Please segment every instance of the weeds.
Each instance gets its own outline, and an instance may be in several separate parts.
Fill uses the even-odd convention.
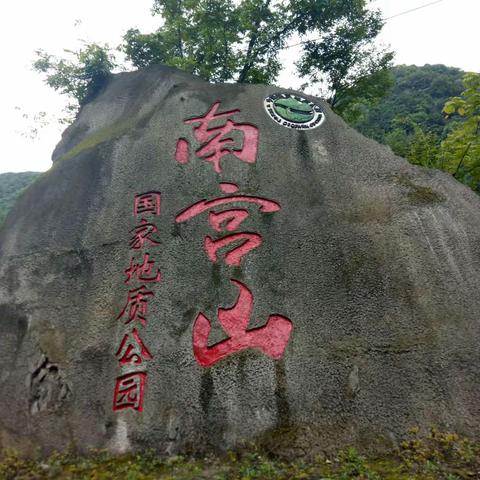
[[[70,480],[113,480],[121,478],[127,480],[318,480],[447,480],[480,479],[480,445],[453,433],[442,433],[433,429],[425,436],[420,436],[417,429],[412,429],[409,436],[391,456],[383,458],[373,458],[362,455],[354,448],[347,448],[331,458],[320,457],[308,462],[302,461],[287,462],[252,450],[247,453],[229,453],[222,457],[208,456],[204,458],[195,458],[180,456],[161,458],[153,451],[118,456],[114,456],[104,451],[92,451],[89,455],[79,456],[72,452],[56,453],[45,459],[30,460],[20,458],[13,450],[4,450],[0,455],[0,480],[45,480],[49,479]]]

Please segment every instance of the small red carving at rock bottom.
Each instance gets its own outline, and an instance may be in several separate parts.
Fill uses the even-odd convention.
[[[146,372],[134,372],[119,376],[116,380],[113,403],[113,412],[130,408],[139,412],[143,411],[143,407],[144,393],[147,374]]]
[[[288,318],[280,315],[271,315],[263,327],[247,330],[253,308],[253,295],[245,285],[238,281],[232,279],[231,282],[239,287],[240,293],[234,306],[229,309],[218,308],[218,319],[229,338],[209,347],[208,342],[211,325],[210,321],[202,312],[197,315],[193,328],[193,345],[194,355],[198,363],[204,367],[209,367],[226,357],[243,350],[250,348],[259,348],[272,359],[277,360],[281,358],[287,345],[293,328],[292,323]]]

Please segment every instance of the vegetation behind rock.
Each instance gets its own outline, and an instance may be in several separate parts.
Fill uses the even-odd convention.
[[[0,226],[2,225],[8,212],[22,192],[41,174],[38,172],[22,172],[20,173],[6,173],[0,174]]]

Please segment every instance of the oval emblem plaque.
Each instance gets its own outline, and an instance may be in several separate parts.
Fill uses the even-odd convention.
[[[264,100],[264,105],[265,109],[271,118],[277,123],[287,128],[298,129],[312,129],[321,125],[325,119],[325,115],[320,105],[298,95],[283,93],[277,93],[269,96]]]

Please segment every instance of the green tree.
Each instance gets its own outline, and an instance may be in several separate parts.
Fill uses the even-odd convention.
[[[367,101],[359,103],[354,102],[347,108],[356,110],[356,117],[344,116],[352,125],[362,133],[382,143],[390,144],[397,154],[405,156],[403,152],[395,150],[387,139],[393,137],[397,140],[404,136],[411,143],[414,133],[413,124],[417,125],[424,131],[438,136],[438,142],[445,138],[451,126],[449,122],[442,113],[442,109],[445,103],[449,98],[460,95],[463,89],[462,84],[463,71],[443,65],[407,66],[403,65],[393,67],[390,72],[393,77],[393,87],[387,95],[376,102]],[[394,135],[393,131],[402,129],[406,135],[402,135],[397,131]]]
[[[459,180],[480,192],[480,73],[466,73],[463,82],[465,89],[460,96],[451,98],[444,106],[443,112],[449,116],[458,116],[462,121],[454,120],[453,127],[441,146],[441,159],[443,168],[451,173]]]
[[[304,39],[302,56],[297,63],[299,73],[310,77],[312,82],[322,82],[327,86],[328,96],[333,106],[342,109],[361,93],[369,98],[386,93],[386,70],[392,59],[392,53],[375,48],[374,41],[384,24],[380,12],[367,8],[372,0],[285,0],[281,1],[263,0],[154,0],[153,13],[162,17],[162,25],[155,33],[145,34],[134,28],[128,31],[120,48],[134,67],[144,67],[158,63],[174,66],[213,82],[265,83],[270,84],[276,80],[282,68],[278,55],[296,38]],[[113,66],[113,61],[105,48],[94,45],[76,54],[73,62],[55,59],[42,51],[34,67],[45,74],[47,83],[61,92],[71,95],[81,103],[87,101],[99,87]]]
[[[457,96],[444,100],[443,110],[438,106],[439,112],[429,110],[437,105],[439,99],[452,89],[458,89],[456,78],[458,72],[443,66],[435,66],[436,71],[440,67],[440,76],[425,77],[423,73],[418,76],[418,67],[399,67],[404,73],[406,68],[410,70],[408,84],[409,97],[417,98],[410,106],[407,101],[403,104],[398,103],[397,98],[386,98],[381,102],[390,109],[389,116],[392,112],[400,112],[384,126],[382,117],[378,119],[377,132],[384,133],[380,140],[391,147],[395,153],[407,159],[414,164],[447,171],[460,181],[480,193],[480,73],[467,73],[463,75],[463,91]],[[365,118],[372,113],[368,111],[360,122],[365,122]],[[400,99],[404,98],[402,92],[397,94]],[[390,97],[395,97],[396,86]],[[426,70],[432,72],[431,67],[426,65]],[[447,115],[440,118],[442,112]],[[371,109],[376,112],[377,107]],[[448,71],[448,76],[443,75]]]
[[[413,164],[431,168],[441,168],[441,165],[439,161],[439,137],[434,133],[424,130],[421,126],[414,124],[414,131],[406,157]]]
[[[345,84],[338,87],[332,86],[330,91],[334,94],[330,96],[333,109],[343,117],[348,123],[353,124],[363,117],[366,111],[374,106],[379,104],[384,97],[389,94],[394,84],[394,77],[390,69],[387,67],[390,62],[389,56],[385,56],[377,71],[366,72],[353,80],[350,85]]]
[[[373,42],[384,24],[379,11],[366,13],[364,2],[351,2],[348,8],[340,22],[336,22],[323,32],[320,29],[321,39],[306,41],[302,57],[297,64],[301,74],[310,76],[315,81],[325,81],[328,91],[327,96],[332,107],[341,113],[358,98],[368,102],[384,96],[392,85],[391,77],[388,71],[393,58],[393,53],[386,50],[378,49]]]
[[[392,148],[395,153],[407,159],[413,164],[419,165],[432,168],[440,168],[438,157],[441,138],[437,133],[430,131],[423,126],[412,120],[411,116],[407,115],[403,117],[400,116],[393,119],[392,124],[396,128],[384,135],[384,143]]]
[[[163,25],[157,32],[145,35],[136,30],[130,30],[125,37],[124,51],[135,66],[141,67],[156,63],[165,63],[188,71],[210,81],[236,81],[240,83],[273,83],[282,69],[278,58],[280,52],[294,35],[316,38],[304,42],[302,59],[298,63],[299,71],[317,81],[326,80],[334,91],[353,87],[357,79],[367,77],[390,64],[392,53],[377,50],[372,44],[384,24],[380,12],[367,9],[369,0],[358,0],[351,2],[332,0],[291,0],[283,2],[274,2],[270,0],[242,0],[238,2],[231,0],[155,0],[153,11],[164,19]]]
[[[89,101],[103,86],[106,80],[115,66],[114,56],[109,52],[108,45],[87,44],[77,52],[65,50],[72,57],[68,59],[60,59],[49,54],[42,50],[36,52],[37,58],[33,65],[34,69],[39,72],[45,74],[45,80],[48,85],[57,91],[68,96],[80,105]]]

